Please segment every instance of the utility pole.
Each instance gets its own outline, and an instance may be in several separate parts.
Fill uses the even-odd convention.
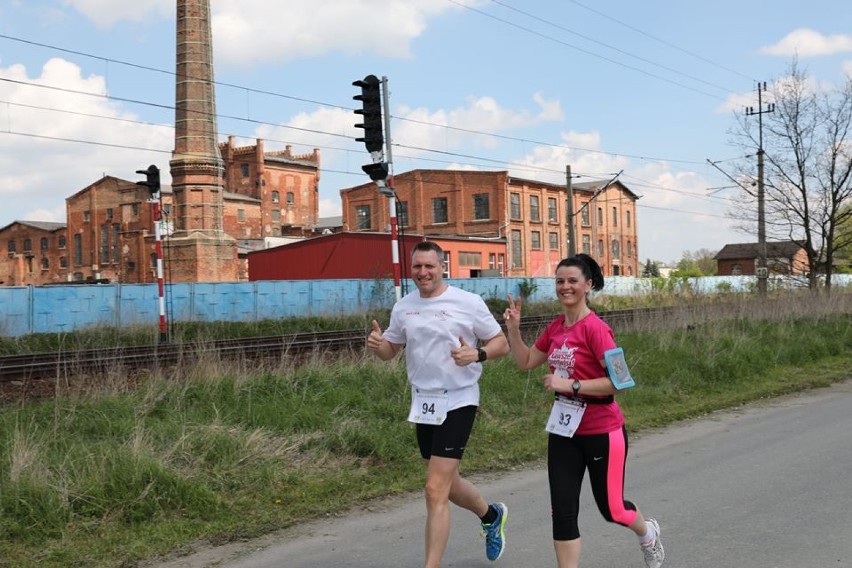
[[[767,281],[768,277],[765,211],[764,161],[762,114],[774,112],[775,108],[774,102],[763,108],[762,95],[766,90],[766,82],[758,83],[758,110],[748,106],[745,111],[747,116],[758,115],[759,145],[757,154],[758,180],[757,198],[758,204],[758,256],[756,270],[758,295],[763,298],[767,296]]]
[[[577,255],[575,234],[574,209],[574,202],[571,171],[571,167],[570,164],[566,166],[567,212],[567,223],[568,235],[567,239],[568,245],[568,258]]]

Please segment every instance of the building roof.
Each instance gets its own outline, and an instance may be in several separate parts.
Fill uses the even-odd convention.
[[[259,199],[255,198],[245,195],[237,193],[226,191],[222,192],[223,199],[226,199],[234,201],[242,201],[256,203],[260,203],[263,202]]]
[[[237,239],[237,247],[239,256],[243,256],[251,252],[258,250],[263,250],[265,247],[263,239]]]
[[[136,185],[137,183],[109,175],[104,175],[103,177],[95,181],[74,193],[66,198],[66,202],[71,202],[80,196],[91,190],[93,187],[105,185],[107,183],[113,183],[116,189],[128,189]]]
[[[264,156],[264,161],[266,162],[284,164],[294,166],[300,166],[318,170],[318,164],[310,159],[294,157],[289,157],[282,155],[277,155],[273,153],[266,153]]]
[[[582,191],[590,192],[594,193],[611,185],[619,185],[627,193],[638,200],[640,196],[636,194],[623,183],[617,180],[607,183],[605,181],[597,180],[598,181],[572,183],[572,189]]]
[[[317,222],[315,228],[316,230],[320,230],[328,228],[338,228],[342,227],[343,223],[343,216],[332,216],[330,217],[320,217]]]
[[[0,231],[5,230],[13,225],[18,224],[23,225],[50,232],[66,228],[68,226],[64,223],[51,222],[43,221],[16,220],[1,228]]]
[[[717,260],[732,260],[757,258],[759,255],[759,243],[740,243],[738,244],[727,244],[713,257]],[[800,243],[793,241],[766,242],[767,256],[775,258],[792,258],[800,250],[805,247]]]

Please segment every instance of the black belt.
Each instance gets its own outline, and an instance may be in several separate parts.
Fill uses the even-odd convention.
[[[614,402],[614,396],[610,395],[605,397],[588,397],[574,396],[561,394],[557,394],[557,396],[565,399],[577,401],[582,402],[589,404],[610,404]]]

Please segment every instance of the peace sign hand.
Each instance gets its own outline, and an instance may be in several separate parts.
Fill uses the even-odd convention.
[[[519,330],[521,317],[521,310],[523,301],[521,297],[515,300],[511,294],[507,294],[508,306],[503,315],[506,326],[509,331]]]

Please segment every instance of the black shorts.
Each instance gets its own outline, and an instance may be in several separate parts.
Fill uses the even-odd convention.
[[[478,406],[471,405],[449,411],[442,425],[432,425],[416,424],[416,434],[421,456],[427,460],[434,456],[451,458],[461,460],[467,442],[471,434]]]

